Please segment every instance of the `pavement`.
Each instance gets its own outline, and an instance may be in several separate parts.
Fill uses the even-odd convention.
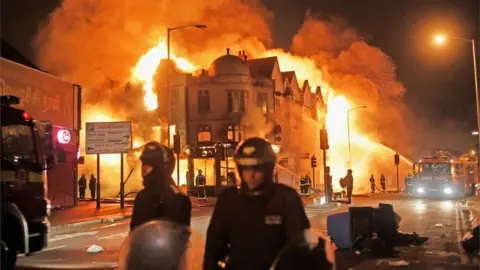
[[[90,200],[80,200],[77,207],[58,209],[52,210],[51,214],[49,217],[50,226],[49,231],[51,235],[67,232],[80,227],[89,226],[104,223],[110,223],[131,218],[133,206],[132,202],[126,202],[123,209],[120,208],[120,204],[116,202],[107,202],[109,203],[102,202],[100,209],[96,209],[96,201]],[[199,201],[196,197],[191,197],[192,208],[213,207],[216,201],[216,198],[209,198],[205,201]]]
[[[339,204],[335,203],[321,206],[307,203],[308,199],[304,199],[306,213],[314,229],[321,231],[326,231],[326,217],[331,214],[342,212],[351,206],[377,206],[379,202],[392,204],[395,210],[403,219],[400,225],[400,229],[405,232],[416,232],[421,235],[431,237],[427,243],[419,247],[409,247],[399,248],[400,256],[393,258],[372,258],[343,250],[338,250],[336,254],[337,269],[392,269],[390,264],[404,260],[410,269],[478,269],[479,262],[478,258],[469,258],[464,254],[458,242],[472,226],[471,221],[473,217],[472,207],[478,209],[479,197],[471,197],[466,201],[447,201],[407,198],[400,194],[377,194],[372,196],[355,197],[352,205]],[[28,257],[24,256],[19,257],[17,269],[116,269],[118,253],[123,242],[129,231],[129,218],[106,223],[100,223],[76,227],[68,231],[50,235],[48,248],[41,252]],[[212,207],[194,207],[192,211],[192,229],[195,231],[191,240],[192,244],[188,254],[191,264],[187,269],[201,269],[205,236],[212,212]],[[98,253],[88,253],[87,248],[94,244],[100,246],[105,250]],[[103,211],[109,212],[107,205]]]

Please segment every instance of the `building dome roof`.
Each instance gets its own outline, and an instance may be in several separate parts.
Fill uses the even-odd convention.
[[[208,72],[210,76],[233,75],[250,76],[250,72],[248,67],[246,63],[239,57],[229,54],[227,49],[227,54],[220,57],[213,61],[209,68]]]

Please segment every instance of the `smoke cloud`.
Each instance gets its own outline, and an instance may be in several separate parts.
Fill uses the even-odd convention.
[[[356,126],[362,129],[362,132],[377,138],[382,138],[388,145],[404,148],[404,152],[408,152],[410,143],[407,129],[403,124],[408,112],[403,103],[403,96],[405,89],[401,83],[396,80],[396,66],[390,58],[379,49],[369,45],[362,40],[354,29],[341,19],[333,18],[326,20],[320,20],[308,13],[304,23],[293,40],[291,51],[296,54],[313,60],[321,72],[323,84],[334,90],[336,94],[344,95],[354,104],[358,106],[367,106],[366,113],[359,111],[355,112],[361,120]],[[399,140],[404,145],[398,145]]]
[[[354,29],[344,21],[336,18],[322,19],[307,14],[304,22],[292,42],[291,52],[272,49],[270,24],[274,15],[257,0],[214,0],[210,1],[176,0],[111,1],[107,0],[64,0],[41,26],[33,43],[36,49],[37,62],[41,68],[54,74],[83,85],[84,89],[84,108],[93,114],[84,118],[91,121],[97,119],[92,115],[100,110],[109,112],[111,120],[134,119],[144,141],[149,140],[149,130],[141,130],[154,124],[152,118],[143,106],[143,90],[129,85],[132,69],[143,54],[158,44],[160,38],[166,38],[167,28],[191,24],[206,24],[207,29],[185,28],[171,32],[172,51],[176,56],[185,58],[205,69],[214,59],[225,53],[227,46],[233,51],[244,50],[253,57],[278,55],[281,71],[296,70],[300,85],[308,78],[313,90],[319,84],[324,91],[324,98],[328,101],[334,94],[347,96],[351,104],[368,106],[367,112],[357,112],[355,118],[357,131],[378,139],[390,146],[409,152],[409,131],[403,123],[411,117],[402,102],[405,89],[396,79],[395,66],[389,57],[380,50],[365,43]],[[252,110],[243,121],[259,127],[258,134],[264,134],[260,127],[265,126],[264,117],[258,117],[259,112]],[[302,141],[317,141],[317,132],[302,135]],[[319,145],[299,147],[298,151],[304,152]],[[108,187],[116,191],[118,186],[113,184]],[[94,165],[94,159],[85,162]],[[112,175],[113,182],[119,182]],[[302,123],[306,127],[312,123]],[[133,168],[139,164],[130,164]]]

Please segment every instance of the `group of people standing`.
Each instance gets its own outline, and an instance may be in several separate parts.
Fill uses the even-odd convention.
[[[82,174],[78,181],[79,193],[79,199],[85,199],[85,193],[87,186],[87,180],[85,176],[86,175],[82,173]],[[92,200],[96,198],[96,185],[97,180],[93,174],[91,174],[88,185],[89,188],[91,193],[91,198]]]
[[[371,187],[371,193],[375,193],[375,190],[379,188],[376,187],[374,175],[372,173],[369,180],[370,181]],[[383,193],[384,192],[386,191],[386,179],[383,173],[382,173],[380,178],[380,182]]]
[[[224,188],[218,198],[208,227],[203,264],[203,270],[220,269],[220,265],[226,265],[226,269],[332,269],[334,261],[333,252],[333,243],[325,237],[323,242],[316,243],[321,248],[313,249],[307,248],[298,261],[289,259],[287,263],[294,263],[293,268],[271,268],[282,251],[300,238],[308,242],[310,238],[304,235],[311,226],[300,197],[294,189],[274,182],[274,170],[277,157],[270,144],[266,140],[259,138],[251,138],[239,144],[234,155],[237,173],[240,178],[240,187],[232,186]],[[132,232],[121,249],[119,261],[120,269],[180,269],[188,243],[184,236],[189,234],[192,207],[189,197],[180,191],[171,176],[175,167],[175,156],[170,148],[155,142],[149,142],[145,147],[141,157],[144,189],[138,192],[134,205],[130,227]],[[165,259],[145,260],[148,253],[154,258],[160,256]],[[157,220],[168,220],[168,225]],[[173,235],[184,235],[181,237],[170,237]],[[201,185],[205,181],[197,181]],[[304,263],[310,267],[302,267]],[[163,239],[151,239],[157,237]]]

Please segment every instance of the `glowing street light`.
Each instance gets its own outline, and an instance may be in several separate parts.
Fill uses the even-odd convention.
[[[475,89],[476,99],[477,124],[477,134],[478,136],[478,131],[480,131],[480,104],[479,89],[478,82],[477,65],[476,54],[475,39],[470,39],[461,37],[449,36],[448,37],[449,40],[455,40],[470,43],[472,51],[473,67],[473,73]],[[437,34],[434,38],[434,43],[438,45],[444,45],[447,39],[447,36],[442,34]],[[480,135],[479,137],[479,148],[480,146]]]
[[[479,134],[480,133],[476,130],[472,131],[472,133],[473,136],[478,136]]]
[[[435,44],[439,45],[443,45],[445,44],[447,39],[445,35],[441,34],[438,34],[434,36],[434,40],[433,40]]]

